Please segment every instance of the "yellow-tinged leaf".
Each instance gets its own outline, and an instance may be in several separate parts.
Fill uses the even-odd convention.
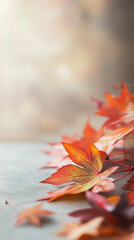
[[[68,153],[70,158],[74,163],[78,165],[79,166],[69,165],[65,166],[59,169],[48,178],[41,182],[44,183],[51,183],[55,185],[59,185],[65,183],[73,183],[72,185],[68,186],[67,186],[56,191],[51,192],[47,195],[37,200],[51,199],[49,200],[52,201],[57,198],[64,195],[69,194],[75,194],[87,191],[93,187],[93,191],[97,192],[100,191],[109,191],[113,189],[114,189],[114,184],[112,183],[112,179],[108,178],[108,176],[114,172],[118,167],[113,167],[108,169],[104,172],[100,173],[102,169],[102,163],[100,151],[95,146],[92,141],[90,141],[89,148],[89,153],[84,149],[75,146],[71,144],[64,143],[63,145]]]

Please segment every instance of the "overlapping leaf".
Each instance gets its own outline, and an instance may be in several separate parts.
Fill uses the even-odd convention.
[[[58,168],[64,165],[70,164],[71,162],[72,161],[68,158],[65,150],[61,143],[49,143],[49,145],[53,148],[50,150],[43,150],[42,152],[52,157],[52,159],[46,163],[46,164],[41,167],[40,168],[40,169],[51,168]],[[73,137],[67,136],[69,135],[65,135],[62,137],[62,141],[67,141],[65,142],[71,143],[75,141],[76,141],[76,140],[78,136],[76,133]]]
[[[109,155],[113,149],[116,143],[128,134],[132,132],[134,129],[134,124],[129,124],[129,125],[121,127],[113,131],[112,132],[112,133],[106,135],[100,138],[95,144],[100,150],[104,151]]]
[[[74,145],[66,143],[62,143],[65,149],[69,155],[69,157],[76,165],[76,166],[69,164],[71,165],[64,166],[58,170],[48,178],[42,181],[42,183],[51,183],[55,185],[60,185],[66,183],[72,183],[72,185],[68,186],[67,186],[56,191],[52,192],[40,199],[39,200],[47,199],[51,199],[51,201],[58,197],[68,194],[75,194],[86,191],[87,190],[92,188],[92,191],[96,192],[101,191],[109,191],[113,189],[114,189],[114,184],[111,182],[114,180],[107,177],[114,172],[118,167],[112,167],[101,173],[102,168],[103,166],[101,158],[100,152],[94,145],[92,141],[90,141],[90,143],[88,151],[82,148],[74,146]]]
[[[72,137],[65,135],[62,137],[62,141],[66,142],[67,143],[71,143],[76,146],[88,149],[90,140],[92,139],[93,141],[94,142],[104,135],[104,128],[102,127],[98,130],[94,129],[89,122],[88,120],[84,128],[82,137],[79,139],[78,140],[78,135],[76,134]],[[50,168],[59,168],[66,165],[71,164],[73,164],[73,162],[69,159],[65,150],[61,143],[51,143],[49,144],[53,147],[52,148],[51,150],[43,150],[42,152],[46,154],[47,155],[49,155],[53,158],[49,161],[43,166],[39,169]],[[104,157],[108,157],[103,153],[102,153]]]
[[[79,223],[65,223],[64,225],[64,229],[58,232],[57,235],[62,236],[67,236],[69,240],[87,240],[95,238],[95,239],[99,237],[107,237],[113,235],[114,232],[115,234],[115,231],[112,226],[101,226],[101,224],[104,220],[104,218],[100,216],[101,217],[97,217],[83,224]]]
[[[105,94],[105,97],[108,102],[109,103],[102,103],[98,102],[99,111],[95,113],[101,116],[108,117],[108,119],[105,123],[104,126],[106,126],[108,128],[113,128],[111,129],[117,128],[125,124],[132,123],[134,120],[134,94],[130,94],[129,90],[126,84],[124,82],[122,85],[122,89],[120,95],[120,97],[117,97],[108,93]],[[97,104],[97,100],[93,100],[96,101],[96,106]]]
[[[121,237],[118,239],[127,239],[129,237],[133,236],[134,226],[134,193],[129,192],[120,196],[115,196],[106,199],[100,195],[92,193],[88,191],[87,193],[87,197],[91,204],[93,208],[79,210],[69,214],[70,216],[79,218],[80,222],[73,224],[72,222],[70,229],[68,224],[65,225],[65,229],[60,232],[60,235],[68,236],[68,239],[73,240],[88,239],[96,237],[106,237],[106,236],[115,238]]]
[[[130,191],[134,191],[134,175],[131,176],[131,177],[123,187],[123,189]]]

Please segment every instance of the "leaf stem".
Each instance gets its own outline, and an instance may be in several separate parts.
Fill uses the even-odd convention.
[[[118,181],[124,178],[130,174],[133,170],[130,170],[129,172],[120,178],[113,181],[114,182]]]
[[[128,169],[123,170],[119,171],[117,171],[111,174],[113,174],[120,173],[129,171],[133,171],[134,170],[134,166],[133,166]]]
[[[119,152],[115,152],[110,154],[110,156],[114,155],[123,154],[124,152],[125,151],[123,151]],[[126,153],[134,153],[134,151],[126,151],[125,152]]]
[[[119,159],[115,160],[115,162],[128,160],[130,158],[134,157],[134,153],[133,155]]]
[[[114,163],[118,165],[124,166],[125,167],[129,168],[131,167],[122,163],[119,163],[115,161],[110,160],[110,162]]]
[[[14,208],[21,209],[22,211],[23,208],[15,204],[11,203],[6,200],[5,199],[5,204],[10,206]]]

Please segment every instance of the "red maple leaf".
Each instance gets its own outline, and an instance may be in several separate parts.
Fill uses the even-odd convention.
[[[94,194],[88,191],[86,193],[87,198],[90,203],[90,208],[82,209],[72,212],[68,215],[79,219],[79,222],[65,223],[64,225],[64,229],[57,233],[58,235],[63,236],[67,236],[71,240],[94,239],[98,238],[105,239],[105,238],[125,240],[130,239],[132,240],[134,235],[133,233],[134,231],[133,222],[134,224],[134,194],[130,192],[126,194],[119,196],[113,196],[107,199],[98,194]]]
[[[88,120],[84,128],[83,133],[82,140],[84,139],[89,140],[93,140],[91,141],[95,142],[99,139],[104,135],[104,128],[102,127],[98,130],[97,130],[91,126],[90,122],[88,121],[90,120]]]
[[[134,191],[134,175],[132,175],[125,185],[124,184],[123,189],[130,191]]]
[[[105,127],[113,129],[123,125],[134,121],[134,94],[130,94],[129,90],[126,84],[124,82],[122,85],[122,89],[119,97],[117,97],[106,92],[105,97],[108,102],[109,103],[101,103],[101,104],[98,102],[99,111],[95,113],[101,116],[108,117],[108,119],[104,124]],[[94,99],[94,103],[96,100],[96,106],[97,104],[97,100]]]
[[[64,236],[68,236],[68,238],[73,240],[90,239],[97,238],[95,237],[101,238],[110,237],[110,239],[123,239],[125,240],[130,239],[132,240],[134,235],[133,236],[134,229],[133,225],[134,221],[134,195],[131,191],[126,194],[122,194],[121,196],[113,196],[107,199],[98,194],[94,194],[88,191],[86,193],[87,198],[91,205],[90,208],[82,209],[72,212],[68,215],[74,217],[79,218],[79,222],[69,224],[65,223],[65,229],[61,230],[58,234]]]
[[[104,135],[104,129],[103,127],[98,130],[94,129],[89,122],[88,120],[83,131],[83,136],[79,139],[77,141],[78,135],[76,134],[72,137],[65,135],[62,137],[62,141],[69,143],[71,143],[76,146],[84,148],[84,149],[89,147],[89,142],[92,138],[93,142],[94,142]],[[69,159],[65,150],[61,143],[48,143],[52,146],[52,150],[43,150],[42,152],[52,157],[53,158],[40,168],[40,169],[49,168],[59,168],[66,165],[71,164],[73,164],[73,162]],[[105,157],[107,157],[106,154]]]
[[[114,172],[118,167],[112,167],[101,173],[102,168],[103,166],[101,158],[100,152],[94,145],[92,141],[91,141],[89,146],[88,151],[82,148],[66,143],[62,143],[65,149],[69,155],[69,157],[76,165],[71,165],[64,166],[58,170],[48,178],[42,181],[42,183],[51,183],[55,185],[60,185],[66,183],[73,183],[72,185],[64,187],[59,190],[50,193],[44,197],[37,200],[49,199],[54,200],[54,199],[63,195],[70,194],[75,194],[86,191],[87,190],[92,188],[92,191],[109,191],[113,189],[114,189],[114,184],[112,183],[113,179],[109,179],[108,176]]]

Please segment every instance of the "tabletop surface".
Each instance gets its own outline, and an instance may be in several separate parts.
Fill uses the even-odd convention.
[[[46,235],[48,240],[61,240],[66,238],[64,237],[59,237],[55,235],[56,232],[62,229],[62,222],[75,221],[71,217],[67,216],[67,213],[82,208],[87,208],[88,204],[84,198],[76,199],[78,198],[72,199],[71,195],[67,199],[51,202],[44,201],[43,208],[49,210],[56,212],[56,214],[48,217],[48,221],[45,222],[42,227],[38,228],[29,224],[25,224],[20,226],[16,228],[13,226],[15,222],[15,218],[14,217],[20,210],[4,204],[6,199],[9,202],[17,205],[23,208],[28,208],[33,206],[37,204],[35,200],[43,196],[48,192],[56,189],[56,186],[51,185],[38,183],[48,177],[49,175],[55,171],[51,169],[38,170],[38,168],[45,164],[49,159],[50,161],[50,156],[45,155],[40,151],[43,149],[48,149],[48,145],[41,143],[1,143],[0,146],[0,235],[1,239],[8,240],[6,239],[14,240],[29,239],[36,240],[34,239],[43,240]],[[118,183],[118,189],[122,185],[122,181]]]
[[[46,221],[42,227],[38,228],[29,224],[25,224],[20,226],[16,228],[13,226],[15,222],[15,218],[14,217],[20,210],[5,204],[5,200],[12,203],[24,208],[32,207],[37,204],[35,200],[45,195],[47,192],[55,189],[55,187],[48,184],[44,184],[38,183],[42,180],[48,177],[54,170],[50,169],[40,170],[37,169],[46,163],[50,158],[49,156],[45,156],[40,150],[44,149],[49,147],[43,143],[2,143],[0,146],[0,212],[0,239],[8,240],[7,239],[13,240],[30,239],[34,240],[36,239],[40,240],[45,239],[46,235],[48,240],[52,240],[65,239],[65,237],[58,237],[54,234],[59,230],[62,229],[62,222],[73,221],[72,217],[68,217],[66,213],[80,208],[84,208],[88,206],[88,205],[84,199],[77,200],[73,200],[57,201],[51,203],[44,201],[43,208],[49,210],[56,212],[56,214],[48,217],[48,221]]]

